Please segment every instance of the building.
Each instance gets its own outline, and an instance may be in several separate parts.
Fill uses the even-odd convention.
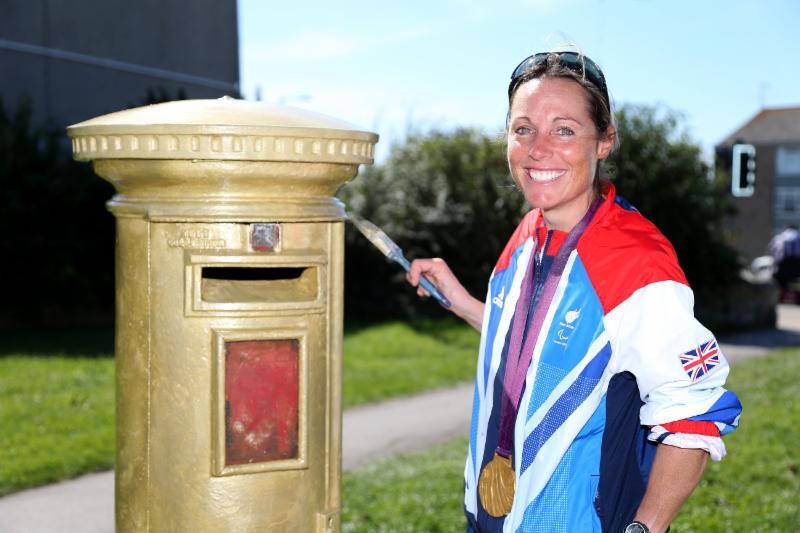
[[[756,180],[752,196],[733,197],[737,213],[730,223],[737,248],[747,260],[766,254],[766,247],[771,237],[787,224],[797,224],[800,228],[800,107],[763,109],[720,143],[717,147],[717,154],[725,153],[735,144],[752,144],[756,150]]]
[[[2,279],[13,280],[0,303],[0,326],[106,324],[113,318],[114,286],[114,220],[103,205],[114,192],[110,185],[92,175],[88,164],[66,165],[72,150],[64,127],[104,114],[167,99],[186,98],[214,98],[239,94],[238,21],[236,0],[12,0],[0,2],[0,99],[7,116],[14,116],[21,102],[29,100],[33,126],[52,125],[62,134],[61,152],[55,153],[42,135],[18,128],[2,133],[15,142],[2,143],[0,179],[4,188],[0,198],[0,225],[10,232],[0,245]],[[41,170],[58,168],[61,174],[44,177]],[[26,157],[8,157],[22,146]]]
[[[23,98],[31,98],[34,123],[40,124],[48,120],[60,128],[106,113],[165,99],[186,98],[216,98],[224,95],[239,96],[239,76],[237,10],[236,0],[88,0],[72,1],[40,0],[3,2],[3,13],[0,22],[0,97],[7,111],[15,109]]]

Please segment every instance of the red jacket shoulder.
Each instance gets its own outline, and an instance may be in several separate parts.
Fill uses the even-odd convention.
[[[635,291],[651,283],[670,280],[683,284],[687,282],[672,245],[653,223],[648,220],[637,211],[626,209],[613,202],[602,218],[590,226],[578,244],[578,251],[588,275],[606,313],[628,298]]]
[[[519,248],[526,240],[534,235],[539,213],[539,209],[533,209],[525,215],[517,227],[504,248],[495,266],[494,271],[497,272],[503,270],[509,266],[511,258],[515,250]]]

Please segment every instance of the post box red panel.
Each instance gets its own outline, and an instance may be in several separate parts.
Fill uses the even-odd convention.
[[[259,340],[226,342],[225,375],[225,401],[226,465],[236,465],[296,458],[298,453],[299,350],[299,339],[269,339]]]

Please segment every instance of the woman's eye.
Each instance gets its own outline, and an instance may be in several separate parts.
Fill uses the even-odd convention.
[[[521,135],[527,134],[531,132],[531,128],[530,128],[526,126],[522,126],[518,127],[514,130],[516,134]]]
[[[565,127],[560,127],[556,129],[556,133],[561,136],[570,136],[574,135],[574,131],[571,128],[563,126]]]

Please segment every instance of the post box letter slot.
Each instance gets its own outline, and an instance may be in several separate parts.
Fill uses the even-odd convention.
[[[237,465],[296,458],[298,453],[299,346],[298,339],[272,339],[262,340],[226,342],[225,381],[225,403],[226,465]]]
[[[202,267],[202,277],[201,296],[203,301],[214,303],[239,303],[262,302],[275,303],[314,300],[317,296],[317,276],[316,267]]]

